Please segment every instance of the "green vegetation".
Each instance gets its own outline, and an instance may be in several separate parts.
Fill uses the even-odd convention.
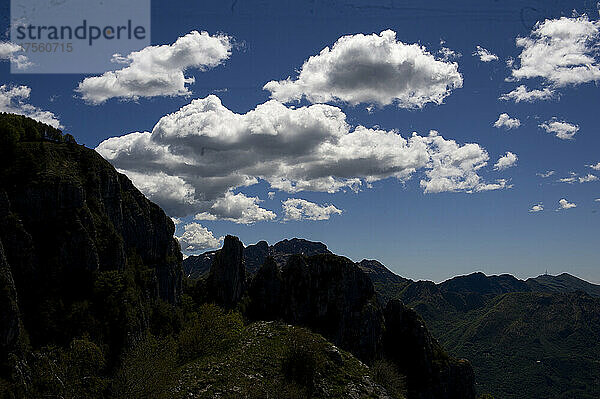
[[[600,360],[600,299],[594,296],[598,287],[568,275],[539,277],[525,282],[514,279],[512,287],[505,283],[511,279],[471,275],[437,285],[431,282],[415,282],[392,285],[375,284],[376,289],[386,289],[378,295],[387,298],[399,298],[421,315],[432,333],[451,356],[469,359],[475,372],[477,390],[481,396],[511,399],[524,398],[575,398],[590,399],[600,397]],[[495,285],[495,281],[501,281],[502,287]],[[526,289],[528,292],[509,292]],[[580,291],[584,287],[590,294]],[[503,290],[507,293],[494,293]]]
[[[51,346],[29,352],[25,368],[28,378],[10,383],[4,379],[0,384],[0,397],[9,398],[29,397],[94,398],[188,398],[238,397],[261,398],[267,397],[288,398],[345,398],[351,393],[364,398],[375,398],[384,393],[383,385],[394,398],[404,398],[403,379],[389,363],[379,362],[370,369],[351,355],[336,348],[319,335],[305,329],[274,322],[257,322],[245,325],[240,312],[226,312],[213,304],[193,305],[194,310],[186,312],[179,308],[183,329],[166,336],[156,336],[148,332],[125,348],[113,367],[108,366],[103,348],[88,337],[74,339],[67,347]],[[188,296],[183,299],[190,305]]]
[[[260,398],[345,398],[350,396],[368,398],[375,398],[384,393],[383,388],[374,381],[374,369],[370,369],[346,352],[338,349],[319,335],[303,328],[291,326],[276,322],[255,322],[244,327],[237,343],[217,354],[204,356],[183,366],[181,370],[181,376],[176,391],[184,397],[207,398],[220,397],[235,398],[239,397]],[[401,380],[400,376],[392,371],[387,377],[396,381]],[[403,392],[400,386],[393,398],[403,398]]]
[[[468,358],[472,362],[480,389],[502,398],[540,397],[557,398],[600,398],[600,386],[597,382],[600,371],[600,340],[598,334],[600,330],[600,300],[582,293],[562,294],[524,293],[509,293],[494,298],[483,308],[456,315],[442,323],[434,323],[441,327],[431,329],[439,334],[440,340],[450,353]]]

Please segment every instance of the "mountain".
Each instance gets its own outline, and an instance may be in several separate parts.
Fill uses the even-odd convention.
[[[181,255],[177,241],[173,237],[174,225],[160,208],[146,199],[124,175],[117,173],[113,167],[95,152],[66,139],[50,127],[20,116],[3,114],[0,126],[2,141],[2,167],[0,177],[0,240],[3,250],[5,280],[14,282],[15,297],[11,299],[18,304],[19,321],[32,344],[36,346],[65,342],[73,331],[65,331],[67,327],[78,331],[94,317],[95,309],[85,309],[81,306],[101,306],[93,296],[98,278],[113,277],[125,278],[124,273],[130,273],[141,282],[139,295],[150,296],[175,304],[181,293]],[[142,327],[144,316],[140,314],[120,326],[123,334],[133,333]],[[42,135],[52,137],[43,140]],[[117,334],[107,330],[105,334]]]
[[[455,319],[445,323],[447,333],[438,335],[446,348],[453,354],[467,357],[472,361],[480,390],[490,393],[499,398],[520,398],[524,397],[547,398],[600,398],[600,338],[598,333],[600,326],[600,299],[579,292],[554,294],[531,292],[502,294],[492,299],[482,308],[457,315]]]
[[[303,254],[309,256],[319,254],[331,254],[326,245],[319,242],[314,242],[303,239],[294,238],[289,240],[285,239],[271,246],[265,241],[260,241],[254,245],[250,245],[244,248],[244,262],[246,269],[249,274],[254,274],[265,261],[268,256],[273,257],[277,264],[283,265],[291,255],[298,254]],[[199,255],[193,255],[186,258],[183,262],[183,267],[185,275],[190,278],[195,279],[207,274],[217,251],[209,251]]]
[[[245,316],[252,320],[281,320],[290,324],[308,327],[341,348],[350,352],[369,365],[377,359],[388,359],[406,378],[408,397],[421,399],[432,398],[474,398],[473,372],[469,363],[449,357],[428,331],[420,317],[413,311],[399,303],[383,308],[377,298],[371,278],[359,265],[346,258],[332,254],[318,254],[312,255],[295,254],[286,256],[287,260],[282,266],[273,257],[269,257],[252,277],[246,281],[247,291],[243,296],[235,295],[243,306]],[[207,277],[196,281],[201,288],[196,291],[198,296],[207,295],[198,302],[215,302],[224,306],[231,306],[231,296],[222,297],[223,292],[238,292],[245,270],[240,249],[241,242],[235,237],[227,235],[222,249],[217,251]],[[285,240],[286,251],[296,251],[302,240]]]
[[[544,275],[523,281],[510,275],[488,276],[479,272],[452,278],[439,284],[427,281],[413,281],[392,277],[377,264],[381,273],[369,273],[381,298],[399,298],[410,308],[416,310],[443,346],[452,356],[468,358],[472,363],[475,373],[478,393],[491,393],[496,398],[542,397],[547,398],[595,398],[600,396],[600,338],[599,332],[600,309],[599,286],[565,273],[557,276]]]
[[[411,280],[402,277],[392,272],[377,260],[370,260],[364,259],[356,264],[364,271],[370,278],[374,285],[379,298],[384,305],[391,299],[393,299],[393,293],[409,284]]]
[[[600,285],[593,284],[566,273],[555,276],[545,274],[534,278],[530,278],[525,281],[531,288],[531,290],[536,292],[559,293],[565,293],[577,291],[582,291],[594,297],[600,297]]]

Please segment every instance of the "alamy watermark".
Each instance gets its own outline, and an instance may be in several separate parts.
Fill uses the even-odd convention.
[[[115,67],[111,60],[115,54],[125,55],[150,45],[150,0],[102,0],[62,0],[58,1],[36,0],[11,0],[11,41],[21,46],[30,66],[21,69],[16,63],[11,63],[11,73],[100,73]]]

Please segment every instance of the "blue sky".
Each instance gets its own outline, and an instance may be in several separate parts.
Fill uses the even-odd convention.
[[[472,1],[450,6],[447,2],[381,2],[379,6],[367,1],[307,2],[164,2],[152,2],[151,43],[169,45],[193,31],[206,31],[211,37],[226,36],[231,51],[215,65],[184,68],[184,76],[196,78],[194,84],[187,84],[188,95],[139,97],[133,100],[116,96],[98,104],[84,101],[75,89],[89,74],[10,74],[9,62],[0,63],[1,84],[11,87],[28,86],[31,94],[10,109],[22,109],[25,103],[53,113],[62,126],[80,142],[93,149],[106,139],[136,132],[151,132],[160,118],[209,95],[216,95],[224,108],[243,115],[269,100],[273,93],[262,89],[266,82],[296,79],[305,61],[344,36],[361,34],[379,36],[385,29],[395,31],[395,40],[407,45],[418,43],[437,61],[447,66],[456,63],[463,85],[447,91],[440,104],[428,100],[419,108],[364,101],[308,99],[308,85],[300,103],[279,98],[287,107],[306,107],[323,102],[344,113],[351,132],[358,125],[399,133],[406,140],[414,131],[424,138],[434,129],[446,140],[454,140],[459,146],[473,142],[488,154],[486,165],[474,171],[484,184],[496,184],[501,178],[505,187],[489,191],[465,190],[425,193],[421,183],[430,167],[417,168],[404,182],[392,176],[380,178],[368,185],[364,178],[358,192],[346,187],[334,193],[313,189],[289,193],[260,178],[256,184],[232,188],[230,194],[261,198],[262,220],[245,224],[221,211],[195,221],[194,214],[208,211],[206,207],[187,207],[179,215],[178,235],[183,235],[186,224],[197,223],[206,228],[188,236],[190,242],[211,232],[214,240],[228,233],[239,236],[246,245],[264,239],[272,243],[284,238],[301,237],[326,243],[333,252],[358,260],[377,259],[402,276],[437,281],[478,270],[490,274],[509,273],[521,277],[568,272],[600,284],[598,227],[600,223],[600,181],[586,177],[600,173],[589,166],[600,163],[600,132],[598,127],[599,77],[582,78],[578,71],[551,69],[536,57],[530,66],[541,71],[537,76],[512,79],[506,60],[512,58],[517,66],[524,48],[515,46],[516,37],[530,38],[536,23],[587,13],[591,25],[597,27],[598,9],[595,2],[492,2]],[[530,102],[498,99],[520,86],[553,92],[553,99]],[[573,138],[563,140],[539,125],[555,121],[579,127]],[[312,203],[296,220],[285,212],[281,203],[291,197]],[[587,46],[591,72],[598,67],[597,40],[591,35]],[[520,126],[510,129],[492,126],[503,112],[520,121]],[[509,151],[519,159],[507,169],[494,170],[494,164]],[[474,53],[479,45],[499,59],[484,62]],[[127,160],[123,151],[113,162],[124,171]],[[147,195],[168,209],[172,209],[160,195],[153,197],[145,185]],[[454,50],[455,56],[443,60],[442,47]],[[191,245],[199,251],[213,240]],[[324,220],[311,220],[311,208]],[[221,160],[225,166],[238,162],[234,158]],[[538,203],[544,207],[540,212],[529,211]],[[554,174],[545,178],[536,175],[551,170]],[[322,211],[332,204],[339,212]],[[199,196],[205,184],[194,187]],[[2,15],[8,15],[8,5],[3,6]],[[558,181],[571,176],[572,183]],[[559,200],[566,200],[561,210]]]

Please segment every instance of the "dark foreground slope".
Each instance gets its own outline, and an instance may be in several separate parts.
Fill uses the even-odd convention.
[[[432,332],[452,355],[467,358],[472,362],[476,377],[477,388],[480,393],[490,393],[497,398],[600,398],[600,300],[596,295],[600,287],[567,274],[556,276],[545,275],[523,281],[509,275],[489,276],[479,273],[456,277],[439,284],[427,281],[408,282],[400,280],[396,283],[378,267],[379,272],[370,274],[381,297],[399,299],[422,315]]]

